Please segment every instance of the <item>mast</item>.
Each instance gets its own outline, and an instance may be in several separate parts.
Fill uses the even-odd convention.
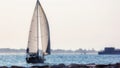
[[[37,38],[38,42],[37,44],[38,46],[38,57],[39,55],[39,8],[40,4],[39,0],[37,0],[37,22],[38,26],[37,27],[38,39]],[[42,51],[41,57],[44,62],[44,55]],[[42,44],[41,43],[41,45],[42,45]]]
[[[39,19],[38,13],[39,15],[38,11],[39,12],[38,10],[39,0],[37,0],[37,45],[38,51],[37,52],[37,56],[39,56],[39,20],[38,17]]]

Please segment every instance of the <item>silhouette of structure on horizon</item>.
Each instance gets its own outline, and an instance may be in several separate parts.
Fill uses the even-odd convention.
[[[116,49],[113,47],[107,47],[102,51],[98,52],[99,55],[104,54],[120,54],[120,49]]]

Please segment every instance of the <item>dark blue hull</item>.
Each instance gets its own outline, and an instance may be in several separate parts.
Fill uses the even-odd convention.
[[[27,57],[26,60],[27,63],[32,63],[33,64],[40,63],[44,63],[44,61],[45,60],[41,59],[41,57]]]

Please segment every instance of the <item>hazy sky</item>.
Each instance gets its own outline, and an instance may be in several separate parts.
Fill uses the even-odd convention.
[[[90,49],[95,48],[96,50],[100,50],[107,46],[113,47],[120,48],[120,0],[40,0],[41,3],[44,9],[48,19],[50,25],[51,37],[51,45],[52,49],[72,49],[72,50],[80,48],[86,49]],[[21,48],[25,48],[27,47],[28,35],[29,30],[32,16],[33,15],[33,11],[35,6],[36,0],[0,0],[0,48],[17,48],[17,49]]]

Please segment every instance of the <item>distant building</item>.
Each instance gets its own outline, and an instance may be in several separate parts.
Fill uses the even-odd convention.
[[[113,47],[107,47],[102,51],[98,52],[98,54],[102,55],[100,54],[117,54],[115,55],[119,54],[120,56],[120,49],[116,49]]]

